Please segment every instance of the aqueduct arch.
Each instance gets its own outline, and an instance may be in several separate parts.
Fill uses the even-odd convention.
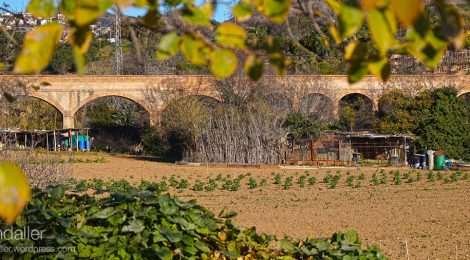
[[[73,116],[78,109],[88,102],[97,98],[107,96],[120,96],[134,101],[146,109],[151,115],[162,108],[161,102],[147,102],[145,94],[151,87],[156,87],[160,91],[171,93],[177,91],[184,96],[193,95],[202,95],[217,98],[218,93],[212,75],[179,75],[139,76],[86,76],[64,75],[51,76],[47,75],[19,76],[1,75],[0,81],[23,80],[40,88],[32,88],[29,95],[43,100],[53,105],[63,114],[64,128],[74,128]],[[470,92],[470,75],[392,75],[387,83],[383,83],[373,76],[367,76],[360,82],[350,85],[347,80],[347,76],[339,75],[292,75],[280,77],[265,75],[267,81],[278,87],[280,92],[290,99],[294,108],[299,108],[301,98],[307,94],[314,93],[322,94],[330,98],[334,105],[333,111],[337,111],[339,101],[345,96],[352,93],[357,93],[367,96],[373,103],[374,110],[378,107],[378,99],[387,86],[402,89],[419,84],[423,85],[427,88],[438,88],[444,86],[455,86],[461,95]]]

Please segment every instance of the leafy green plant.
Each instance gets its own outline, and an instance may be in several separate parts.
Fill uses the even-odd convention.
[[[204,190],[204,186],[202,182],[200,180],[196,180],[196,181],[193,186],[192,189],[194,191],[202,191]]]
[[[177,188],[179,185],[179,183],[177,179],[173,176],[171,176],[169,182],[170,182],[170,186],[174,188]]]
[[[208,184],[204,187],[205,191],[212,191],[216,190],[218,186],[216,180],[212,179],[210,179]]]
[[[443,180],[444,179],[444,175],[440,172],[439,171],[436,175],[437,180]]]
[[[233,181],[229,179],[227,180],[223,183],[221,188],[223,189],[221,190],[231,190],[232,184],[233,186]]]
[[[278,240],[275,236],[257,233],[255,228],[244,228],[231,220],[237,213],[222,211],[218,216],[191,201],[183,202],[172,196],[155,193],[123,193],[111,194],[109,198],[99,199],[90,196],[65,193],[64,186],[42,191],[35,190],[31,201],[12,228],[16,230],[31,228],[43,231],[42,239],[21,241],[31,246],[69,247],[73,249],[62,253],[61,257],[68,259],[88,258],[107,259],[214,259],[221,257],[229,259],[249,257],[253,259],[311,259],[333,258],[338,255],[363,258],[386,259],[377,247],[362,248],[357,232],[353,231],[335,233],[330,238],[309,238],[303,241],[286,238]],[[32,252],[12,251],[2,253],[2,257],[9,259],[36,258],[52,259],[57,257],[56,252]],[[0,240],[0,247],[10,247],[17,245],[16,240]],[[66,241],[61,234],[67,234]],[[2,222],[0,228],[6,228]]]
[[[324,176],[322,180],[323,183],[328,184],[333,178],[333,177],[328,171]]]
[[[382,184],[387,184],[388,182],[388,177],[385,171],[386,170],[381,169],[384,171],[381,171],[381,175],[380,182]]]
[[[317,180],[318,179],[314,176],[313,176],[309,178],[308,181],[309,186],[314,186],[316,184]]]
[[[281,176],[278,172],[276,175],[275,173],[274,180],[274,184],[279,185],[281,184],[282,178],[281,180]]]
[[[365,180],[365,175],[362,171],[358,178],[358,180],[362,180],[361,181]]]
[[[432,170],[427,173],[427,178],[429,182],[434,182],[436,177],[433,171]]]
[[[282,189],[286,190],[290,188],[290,186],[291,188],[293,184],[292,182],[293,178],[290,176],[286,178],[284,184],[282,185]]]
[[[402,183],[402,182],[401,178],[400,173],[399,171],[395,171],[394,174],[393,181],[395,185],[401,185]]]
[[[301,175],[300,177],[299,175],[298,181],[297,181],[300,187],[303,188],[305,187],[305,185],[307,177],[306,175]]]
[[[376,186],[380,184],[379,179],[377,177],[376,173],[373,173],[372,178],[371,180],[372,184]]]
[[[341,175],[339,174],[335,174],[337,175],[332,176],[329,183],[329,188],[332,189],[336,188],[337,184],[338,184],[341,177]]]
[[[233,182],[230,188],[230,191],[238,191],[241,187],[241,185],[240,180],[237,180]]]
[[[352,187],[354,186],[354,182],[355,176],[351,175],[349,175],[346,180],[347,186]]]
[[[183,190],[189,188],[190,185],[188,180],[184,179],[182,179],[179,183],[177,187],[179,189]]]
[[[268,182],[266,178],[262,178],[260,182],[259,187],[263,187],[267,186]]]
[[[416,181],[418,181],[422,180],[422,174],[419,172],[417,172],[416,175]]]
[[[250,177],[248,183],[248,188],[250,189],[254,189],[258,187],[257,181],[253,178]]]

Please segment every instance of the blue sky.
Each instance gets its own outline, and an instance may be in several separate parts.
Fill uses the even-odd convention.
[[[10,9],[14,11],[18,11],[19,12],[24,10],[29,0],[0,0],[0,4],[2,7],[4,3],[10,5]],[[220,4],[216,10],[215,15],[215,19],[218,21],[223,21],[229,19],[231,11],[230,10],[230,6],[226,4]],[[124,11],[127,15],[136,16],[145,14],[145,10],[136,8],[128,8],[130,9]],[[236,0],[230,0],[226,2],[236,2]]]

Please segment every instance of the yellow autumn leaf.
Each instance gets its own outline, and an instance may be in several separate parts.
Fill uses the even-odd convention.
[[[406,27],[410,27],[419,16],[424,10],[424,4],[423,0],[391,0],[392,9],[395,15],[401,24]]]
[[[23,171],[17,166],[13,164],[9,163],[0,163],[0,217],[5,219],[6,223],[10,225],[14,223],[17,216],[21,213],[23,209],[29,201],[31,197],[31,192],[28,181]]]

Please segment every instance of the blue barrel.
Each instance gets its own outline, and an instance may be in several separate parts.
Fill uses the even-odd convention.
[[[86,142],[85,140],[85,145],[87,150],[90,150],[91,146],[90,142],[87,140]]]
[[[78,141],[78,145],[80,150],[85,150],[85,142],[83,141]]]

